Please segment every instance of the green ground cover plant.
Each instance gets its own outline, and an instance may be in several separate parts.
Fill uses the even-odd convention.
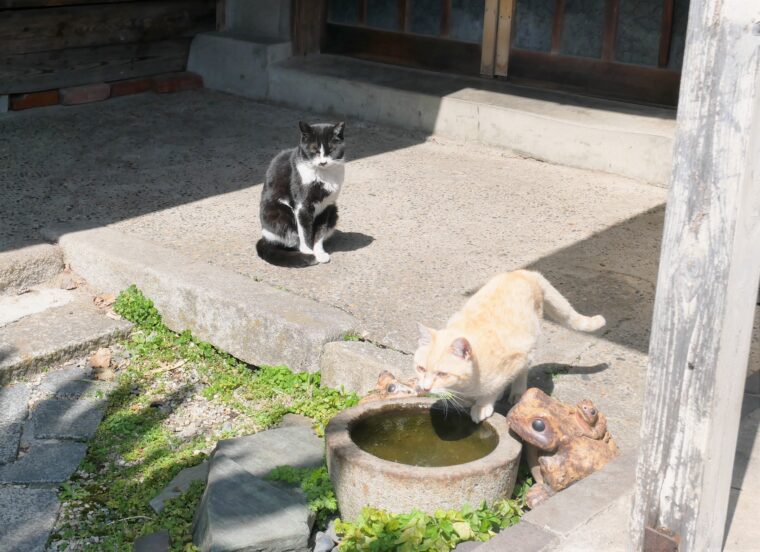
[[[320,387],[320,374],[294,373],[282,366],[253,367],[195,338],[188,332],[173,332],[164,325],[153,303],[132,285],[119,295],[114,305],[114,311],[135,324],[133,332],[122,345],[130,357],[128,366],[119,373],[109,397],[106,414],[88,447],[87,455],[75,475],[61,488],[62,512],[50,543],[52,550],[131,550],[135,538],[163,528],[170,530],[173,551],[196,550],[190,541],[192,518],[203,491],[203,484],[195,483],[182,495],[168,502],[159,515],[150,508],[149,501],[160,492],[178,472],[205,460],[219,439],[257,432],[273,426],[288,412],[298,413],[314,419],[315,429],[320,433],[333,414],[358,402],[358,396]],[[225,424],[187,433],[177,430],[185,420],[183,409],[190,406],[224,413]],[[320,489],[326,480],[326,473],[306,479]]]

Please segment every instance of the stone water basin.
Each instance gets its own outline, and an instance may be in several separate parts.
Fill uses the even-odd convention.
[[[416,509],[432,514],[439,509],[459,509],[466,503],[476,507],[484,501],[490,503],[511,496],[515,483],[521,449],[521,443],[510,435],[505,418],[497,413],[480,424],[473,424],[466,413],[458,413],[450,408],[446,411],[437,399],[410,398],[366,403],[343,411],[332,419],[326,429],[327,464],[342,519],[354,520],[366,505],[400,514]]]

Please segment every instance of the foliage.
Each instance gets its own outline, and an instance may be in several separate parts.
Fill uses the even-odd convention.
[[[279,466],[267,475],[266,479],[299,485],[307,499],[309,507],[317,515],[316,522],[319,527],[323,527],[329,517],[337,511],[337,502],[326,466],[315,468],[297,468],[289,466]]]
[[[318,430],[322,430],[330,418],[340,410],[357,403],[359,397],[320,387],[319,374],[293,373],[285,367],[253,367],[193,337],[188,331],[176,333],[166,327],[154,305],[133,285],[120,294],[113,306],[118,313],[135,324],[135,328],[124,344],[131,358],[128,366],[119,373],[116,387],[109,396],[106,414],[89,445],[85,458],[72,480],[62,486],[61,499],[66,502],[51,541],[66,541],[76,550],[131,550],[131,544],[138,536],[163,528],[170,529],[174,552],[195,550],[190,541],[190,524],[202,491],[202,485],[194,485],[157,515],[149,506],[149,501],[160,492],[179,471],[198,464],[207,457],[218,439],[253,433],[275,425],[288,411],[313,417]],[[156,407],[156,399],[161,404],[181,404],[191,398],[224,405],[234,413],[230,426],[183,438],[167,424],[171,411]],[[322,511],[330,506],[323,478],[318,474],[305,478],[314,495],[314,506]]]
[[[356,342],[364,340],[362,336],[358,333],[354,331],[346,331],[342,336],[342,341]]]
[[[345,552],[374,551],[424,552],[433,551],[446,552],[453,549],[461,542],[469,540],[486,541],[499,531],[518,522],[524,512],[516,499],[499,501],[489,508],[485,503],[476,509],[466,505],[460,510],[437,511],[433,516],[415,510],[407,514],[393,514],[377,509],[365,508],[355,522],[350,523],[339,520],[336,523],[336,531],[341,537],[340,550]]]

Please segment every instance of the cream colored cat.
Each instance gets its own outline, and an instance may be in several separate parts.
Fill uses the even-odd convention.
[[[574,330],[591,332],[605,326],[605,319],[600,315],[589,317],[577,313],[568,301],[540,273],[523,270],[497,275],[467,301],[462,309],[452,316],[444,329],[436,331],[421,325],[419,345],[414,358],[418,375],[419,387],[422,391],[449,394],[454,402],[469,406],[472,420],[477,423],[492,415],[495,403],[510,385],[510,402],[515,402],[526,389],[528,371],[538,336],[544,308],[549,317]]]

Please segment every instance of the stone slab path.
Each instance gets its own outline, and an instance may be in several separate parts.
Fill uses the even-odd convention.
[[[105,411],[107,393],[112,389],[111,383],[96,381],[90,378],[91,371],[85,358],[79,358],[57,366],[31,380],[0,387],[0,539],[2,552],[29,552],[42,551],[55,522],[60,506],[57,491],[59,485],[69,479],[85,456],[87,446],[86,442],[94,433]]]

